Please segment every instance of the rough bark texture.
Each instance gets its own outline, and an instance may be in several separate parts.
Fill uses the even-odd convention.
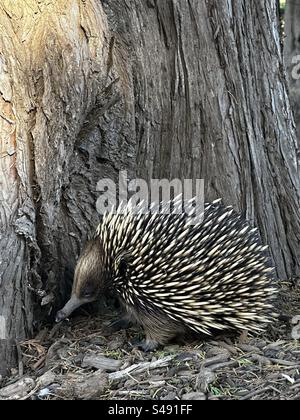
[[[38,309],[43,296],[46,310],[50,313],[55,301],[61,303],[82,243],[95,227],[98,217],[95,209],[97,181],[104,177],[118,179],[118,170],[127,169],[129,177],[138,176],[146,178],[205,178],[206,199],[221,197],[259,225],[264,240],[269,243],[279,276],[286,277],[299,271],[300,251],[299,178],[293,122],[287,97],[279,40],[275,1],[175,0],[84,0],[15,1],[3,0],[0,5],[0,220],[1,226],[0,249],[0,316],[2,320],[2,350],[0,364],[4,371],[4,359],[9,363],[9,339],[20,339],[30,334],[40,317]]]
[[[300,145],[300,0],[287,0],[284,17],[285,22],[284,27],[284,59],[286,67],[289,84],[289,96],[296,125],[297,130],[298,148],[298,158],[300,158],[300,153],[299,149]]]

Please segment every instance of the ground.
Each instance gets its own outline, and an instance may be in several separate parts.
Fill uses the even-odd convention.
[[[280,309],[281,316],[265,333],[255,337],[244,336],[234,337],[226,336],[186,343],[184,345],[172,344],[152,353],[145,353],[134,347],[133,342],[143,334],[141,330],[132,328],[111,334],[107,326],[112,316],[111,312],[101,317],[83,315],[54,326],[45,327],[34,339],[21,343],[18,349],[19,357],[19,368],[12,371],[10,377],[0,382],[0,399],[107,399],[111,400],[134,399],[174,400],[211,399],[250,399],[287,400],[300,399],[300,341],[294,338],[300,333],[292,321],[300,312],[300,281],[289,282],[281,282],[280,291]]]

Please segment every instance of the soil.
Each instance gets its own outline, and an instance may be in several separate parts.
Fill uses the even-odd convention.
[[[144,335],[138,327],[111,333],[108,326],[114,316],[111,312],[100,317],[83,315],[75,317],[66,322],[42,329],[35,338],[21,343],[18,348],[19,360],[18,369],[13,369],[9,378],[3,379],[0,383],[0,399],[52,399],[167,400],[232,400],[279,400],[289,400],[300,399],[300,327],[297,323],[297,315],[300,323],[300,281],[281,282],[280,301],[280,318],[265,332],[252,338],[245,334],[238,336],[223,336],[187,342],[184,345],[173,343],[152,353],[145,353],[137,349],[133,343]]]

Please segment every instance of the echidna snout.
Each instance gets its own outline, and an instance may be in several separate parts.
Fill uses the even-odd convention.
[[[257,229],[254,229],[231,208],[225,207],[219,200],[205,205],[203,217],[200,223],[193,224],[189,213],[154,214],[150,212],[132,210],[130,205],[114,213],[106,213],[98,227],[93,241],[86,247],[77,264],[72,294],[84,303],[85,298],[95,298],[107,288],[111,289],[117,296],[128,314],[142,325],[146,333],[145,349],[149,350],[166,343],[176,335],[187,330],[210,335],[217,331],[222,332],[229,330],[256,332],[263,330],[274,318],[273,303],[277,292],[272,265],[266,247],[262,245]],[[63,310],[64,314],[72,305],[67,304]],[[172,203],[175,210],[178,203],[175,198]],[[90,295],[83,292],[90,289]]]
[[[83,304],[86,303],[81,300],[82,299],[77,298],[77,296],[72,294],[71,298],[69,300],[61,310],[57,312],[55,320],[56,322],[60,322],[67,318],[75,310]]]

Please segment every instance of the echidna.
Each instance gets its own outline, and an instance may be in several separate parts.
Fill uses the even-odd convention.
[[[57,322],[67,317],[78,307],[85,303],[93,301],[108,289],[114,291],[128,314],[143,326],[146,334],[146,339],[142,346],[146,350],[155,349],[159,344],[164,344],[179,333],[189,330],[210,335],[215,331],[236,330],[261,331],[273,318],[273,301],[276,294],[273,270],[266,247],[262,245],[257,229],[254,228],[231,208],[225,206],[218,200],[204,206],[201,223],[191,224],[191,213],[174,214],[179,202],[178,198],[171,201],[171,214],[163,214],[153,210],[146,213],[141,205],[137,211],[129,205],[121,207],[115,212],[104,215],[93,239],[87,243],[80,257],[76,267],[71,298],[57,315]]]

